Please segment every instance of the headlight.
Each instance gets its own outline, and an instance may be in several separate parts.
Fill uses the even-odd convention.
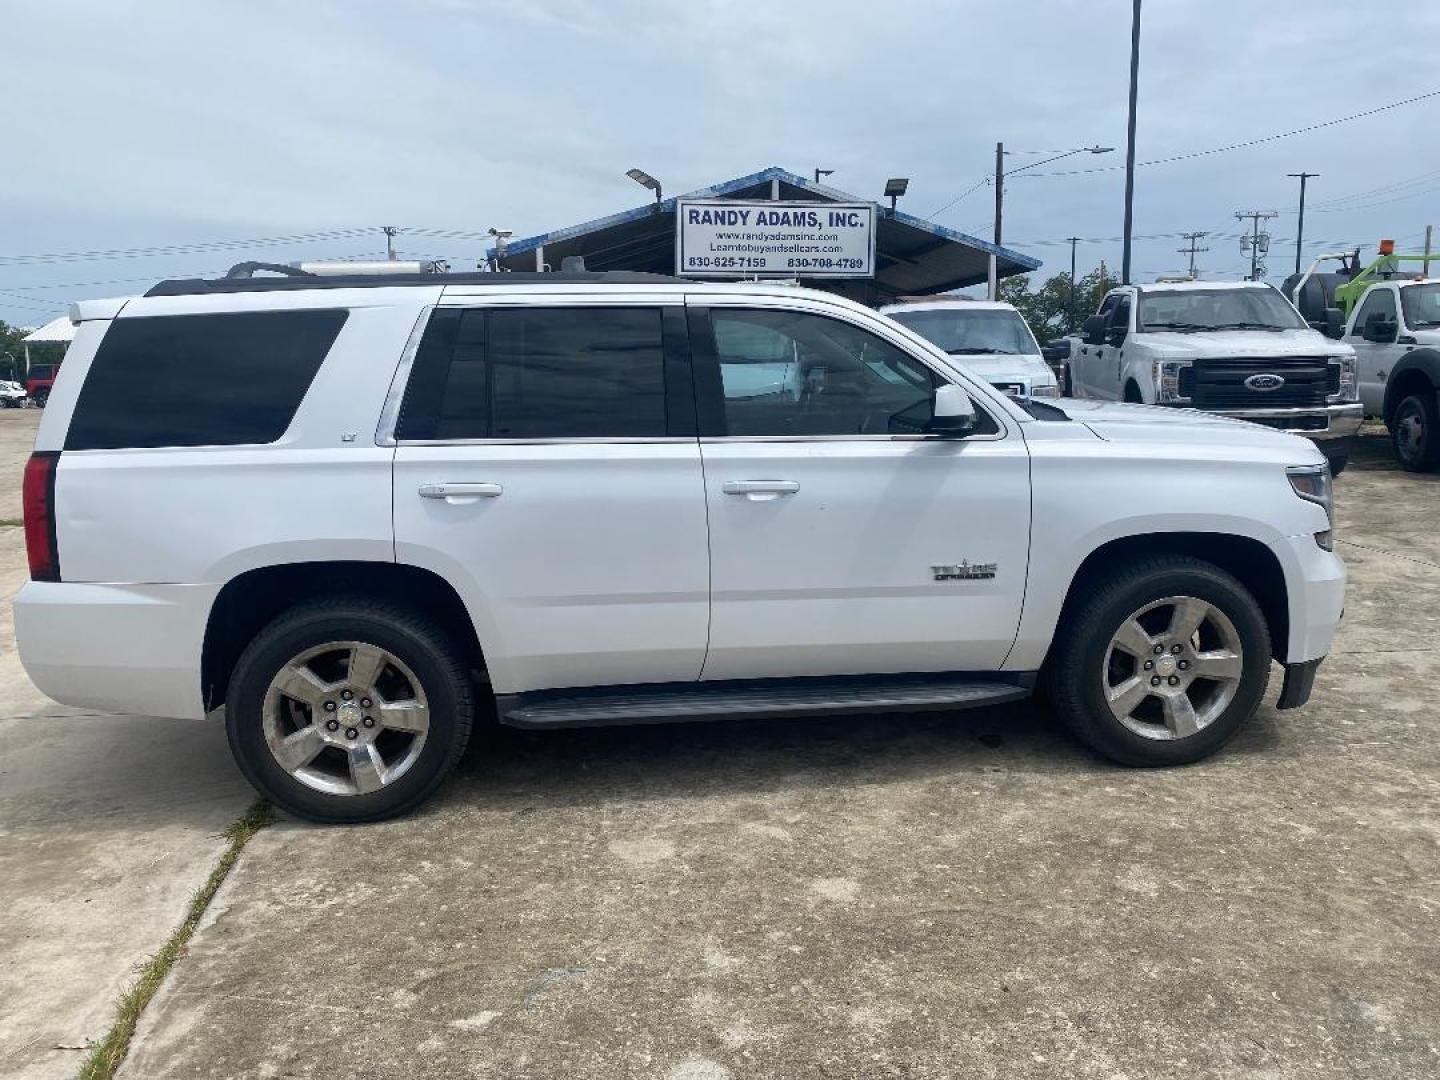
[[[1357,361],[1354,356],[1331,358],[1328,365],[1329,389],[1328,401],[1332,403],[1343,403],[1358,401]]]
[[[1032,387],[1031,392],[1031,397],[1053,398],[1057,398],[1061,397],[1058,385],[1041,385]]]
[[[1287,475],[1292,488],[1299,497],[1322,506],[1326,512],[1329,529],[1314,534],[1317,544],[1325,550],[1333,550],[1333,492],[1332,479],[1328,464],[1288,468]]]
[[[1155,360],[1153,364],[1152,373],[1157,395],[1157,401],[1164,404],[1177,404],[1188,403],[1191,397],[1189,385],[1182,385],[1189,381],[1183,377],[1192,367],[1191,360]]]

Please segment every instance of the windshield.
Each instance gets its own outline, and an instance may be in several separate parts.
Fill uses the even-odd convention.
[[[1440,283],[1423,284],[1404,286],[1400,291],[1406,326],[1412,329],[1435,328],[1440,326]]]
[[[1195,332],[1222,329],[1246,329],[1269,330],[1302,329],[1308,325],[1281,295],[1272,289],[1238,289],[1141,291],[1137,327],[1141,331]]]
[[[942,308],[894,312],[890,316],[951,355],[1003,354],[1016,355],[1038,355],[1040,351],[1022,317],[1015,311],[999,309],[971,309]]]

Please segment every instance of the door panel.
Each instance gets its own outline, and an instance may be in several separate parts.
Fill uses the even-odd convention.
[[[692,680],[699,677],[706,644],[709,572],[705,501],[698,447],[693,439],[669,442],[609,444],[398,446],[394,466],[394,512],[397,560],[433,569],[457,588],[475,620],[496,692],[506,693],[555,687]],[[460,484],[492,485],[501,491],[427,498],[421,488]]]
[[[709,567],[706,508],[682,304],[632,303],[596,292],[585,303],[560,295],[543,304],[479,297],[435,312],[419,344],[397,424],[392,496],[397,560],[432,569],[456,587],[475,621],[494,689],[502,694],[557,687],[693,680],[700,676],[707,636]]]
[[[977,434],[965,440],[925,435],[935,385],[951,380],[883,321],[796,299],[759,309],[741,305],[692,310],[691,326],[711,547],[711,630],[704,679],[999,669],[1017,629],[1026,571],[1030,513],[1028,456],[1017,426],[998,422],[980,407]],[[787,339],[800,374],[800,396],[777,394],[763,400],[733,390],[739,381],[726,375],[761,362],[768,353],[755,343],[775,334]]]
[[[906,440],[702,442],[711,527],[712,617],[704,679],[922,671],[995,670],[1008,652],[1017,628],[1026,572],[1029,528],[1028,459],[1021,438],[991,441]],[[936,580],[935,568],[955,565],[996,563],[994,578]],[[726,485],[763,480],[799,486],[792,491],[731,495]]]

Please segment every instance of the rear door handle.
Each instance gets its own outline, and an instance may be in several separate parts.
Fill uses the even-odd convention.
[[[435,499],[444,499],[447,503],[460,504],[472,502],[480,498],[494,498],[503,494],[503,486],[497,483],[468,483],[446,482],[425,484],[419,487],[418,492],[422,498]]]
[[[743,496],[754,501],[770,501],[782,495],[796,494],[800,489],[800,485],[797,481],[777,480],[753,480],[749,481],[727,481],[722,484],[722,490],[725,494]]]

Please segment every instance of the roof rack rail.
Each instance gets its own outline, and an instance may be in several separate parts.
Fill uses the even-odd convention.
[[[277,263],[254,261],[246,261],[232,265],[223,277],[228,280],[243,279],[250,279],[259,271],[273,272],[288,277],[312,277],[317,276],[307,271],[296,267]]]
[[[403,287],[425,286],[480,285],[502,288],[523,285],[559,286],[580,284],[647,285],[667,284],[700,285],[696,280],[665,275],[631,271],[531,272],[401,273],[393,275],[370,273],[348,275],[311,273],[295,268],[259,263],[241,263],[224,277],[209,279],[181,279],[160,281],[144,294],[150,297],[254,292]],[[251,267],[276,270],[280,276],[249,276]]]

